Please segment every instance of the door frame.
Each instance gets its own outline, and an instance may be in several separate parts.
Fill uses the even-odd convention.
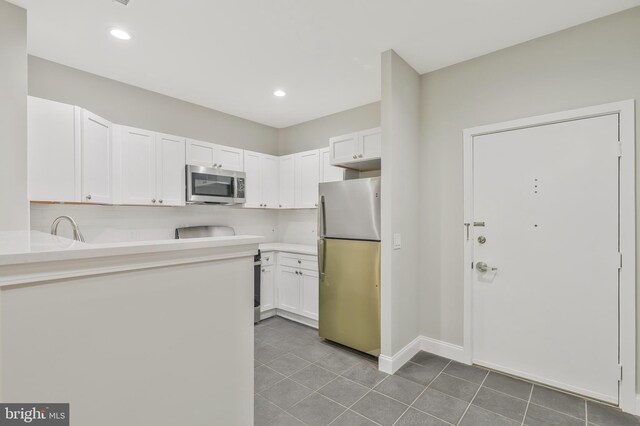
[[[619,243],[623,262],[619,274],[619,364],[623,366],[622,379],[619,384],[619,407],[626,412],[636,413],[636,238],[636,222],[635,155],[635,100],[617,102],[509,121],[470,128],[463,130],[464,210],[464,224],[471,224],[473,220],[473,145],[475,137],[502,132],[614,114],[619,114],[619,141],[621,152],[619,160]],[[474,226],[464,226],[462,236],[464,244],[464,359],[470,365],[473,361],[472,333],[473,329],[473,306],[472,299],[473,271],[470,267],[473,259]],[[470,235],[467,240],[467,228]]]

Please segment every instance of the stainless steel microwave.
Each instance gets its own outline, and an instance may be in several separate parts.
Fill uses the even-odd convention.
[[[246,173],[240,172],[198,166],[186,165],[186,202],[190,204],[203,204],[208,203],[234,205],[235,204],[240,204],[245,202],[245,185]]]

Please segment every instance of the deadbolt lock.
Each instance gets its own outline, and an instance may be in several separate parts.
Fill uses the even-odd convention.
[[[479,236],[477,240],[479,244],[483,244],[486,243],[486,237],[483,236]]]

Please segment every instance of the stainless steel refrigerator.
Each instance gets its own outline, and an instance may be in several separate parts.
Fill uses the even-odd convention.
[[[354,349],[376,356],[380,355],[380,265],[381,245],[380,208],[380,177],[319,184],[318,232],[319,290],[319,335],[324,338]]]

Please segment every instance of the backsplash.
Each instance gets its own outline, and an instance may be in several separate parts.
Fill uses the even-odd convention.
[[[278,217],[279,239],[282,242],[296,244],[317,245],[317,209],[305,209],[303,210],[281,210]]]
[[[69,215],[75,219],[88,243],[102,243],[158,240],[175,238],[175,228],[187,226],[206,225],[222,225],[234,227],[236,234],[264,235],[266,242],[280,241],[278,231],[278,211],[249,209],[212,205],[193,205],[181,207],[107,206],[91,205],[53,204],[31,204],[31,229],[49,233],[52,220],[61,215]],[[60,235],[71,237],[70,225],[64,222],[60,224]]]

